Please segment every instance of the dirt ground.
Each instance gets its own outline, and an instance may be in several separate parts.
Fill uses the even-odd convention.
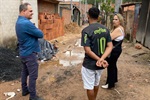
[[[43,97],[43,99],[48,100],[87,100],[86,92],[83,88],[83,86],[81,76],[81,72],[80,72],[82,64],[82,61],[84,54],[83,48],[80,45],[80,36],[82,36],[78,33],[68,33],[63,36],[51,41],[51,43],[55,43],[58,46],[59,50],[55,57],[51,60],[43,62],[39,62],[40,65],[39,70],[39,74],[37,82],[37,92],[39,96]],[[118,75],[119,79],[117,84],[115,88],[110,90],[106,89],[99,88],[98,97],[97,95],[97,100],[150,100],[150,50],[144,47],[140,49],[136,49],[134,44],[126,41],[124,41],[123,46],[123,51],[119,59],[118,64]],[[21,93],[22,92],[17,89],[21,89],[20,82],[20,77],[18,77],[20,71],[20,67],[18,65],[18,70],[14,70],[12,69],[17,67],[11,67],[11,71],[14,72],[10,74],[13,75],[17,76],[10,80],[5,80],[5,76],[4,78],[0,80],[0,100],[4,100],[9,97],[4,95],[4,92],[16,92],[16,96],[9,100],[28,100],[29,96],[30,95],[23,97],[22,98]],[[106,75],[107,73],[105,68],[101,77],[100,86],[105,83],[106,79]],[[18,60],[17,61],[17,63],[21,63]],[[9,59],[7,58],[2,58],[5,59]],[[18,59],[19,58],[15,58],[13,59]]]

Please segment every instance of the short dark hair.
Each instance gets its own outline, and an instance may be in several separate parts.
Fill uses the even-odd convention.
[[[22,10],[27,10],[27,6],[31,4],[28,3],[24,3],[20,5],[19,8],[19,12],[24,11]]]
[[[90,17],[94,19],[98,19],[100,12],[100,10],[98,8],[94,7],[93,7],[89,9],[88,13]]]

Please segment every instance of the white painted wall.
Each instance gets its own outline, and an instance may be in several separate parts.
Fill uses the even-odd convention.
[[[31,5],[34,13],[33,18],[31,21],[34,23],[35,23],[36,26],[38,26],[38,17],[37,0],[0,0],[0,46],[9,47],[15,43],[16,41],[15,25],[17,19],[19,14],[19,6],[21,3],[22,2],[29,2]]]
[[[38,3],[37,0],[22,0],[23,3],[26,2],[30,3],[32,7],[33,11],[33,13],[34,13],[32,18],[34,19],[30,20],[34,23],[35,23],[35,24],[38,28],[38,5],[37,7]]]
[[[12,41],[7,41],[10,40],[10,38],[15,37],[15,23],[18,15],[19,9],[18,11],[18,6],[20,3],[20,1],[16,0],[0,0],[0,31],[1,29],[0,34],[0,41],[2,46],[9,44],[7,45],[9,45],[14,41],[10,42]]]
[[[0,0],[0,45],[2,42],[2,15],[1,8],[2,10],[1,3],[2,5],[2,0]]]

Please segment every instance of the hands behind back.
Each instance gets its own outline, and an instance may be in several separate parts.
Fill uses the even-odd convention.
[[[96,64],[98,67],[102,67],[107,68],[109,64],[108,63],[106,60],[100,58],[96,63]]]

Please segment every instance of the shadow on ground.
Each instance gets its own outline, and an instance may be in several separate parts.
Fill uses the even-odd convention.
[[[21,65],[22,67],[20,59],[17,57],[15,56],[17,56],[17,52],[14,50],[4,48],[0,47],[0,82],[3,81],[9,81],[19,78],[21,73]]]

